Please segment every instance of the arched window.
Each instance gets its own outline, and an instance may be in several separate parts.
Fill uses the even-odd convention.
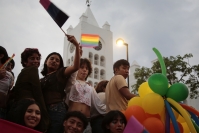
[[[67,64],[69,67],[70,65],[70,59],[68,59]]]
[[[105,74],[106,76],[105,72],[104,68],[103,70],[102,68],[100,71],[100,80],[102,80],[106,79]]]
[[[106,67],[105,66],[105,58],[106,57],[102,56],[100,58],[100,66]]]
[[[99,69],[98,68],[94,68],[94,77],[95,79],[99,79],[98,74],[99,76]]]
[[[95,53],[94,60],[94,64],[97,65],[98,65],[99,60],[99,56],[96,54]]]
[[[71,60],[72,63],[74,59],[72,55]]]
[[[89,52],[89,59],[92,65],[93,61],[93,53],[91,52]]]

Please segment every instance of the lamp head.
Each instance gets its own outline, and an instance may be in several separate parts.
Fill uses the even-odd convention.
[[[117,38],[116,44],[119,46],[124,45],[124,43],[125,43],[123,39],[119,38],[118,40]]]

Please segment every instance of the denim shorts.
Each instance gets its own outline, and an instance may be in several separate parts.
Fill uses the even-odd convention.
[[[47,105],[47,109],[50,119],[51,122],[50,127],[47,132],[48,133],[62,133],[64,132],[63,125],[64,119],[67,112],[67,108],[64,102],[58,102],[58,103]]]

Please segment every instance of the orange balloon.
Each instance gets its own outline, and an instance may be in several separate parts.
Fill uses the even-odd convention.
[[[144,111],[142,107],[135,105],[131,105],[133,106],[128,107],[125,112],[125,115],[127,119],[128,121],[132,115],[141,123],[146,119],[146,116]]]
[[[146,116],[147,118],[152,117],[156,118],[161,119],[161,118],[159,114],[152,114],[146,113]]]
[[[166,114],[165,113],[165,106],[161,113],[159,113],[160,117],[161,120],[164,124],[165,125]]]
[[[175,131],[172,123],[170,123],[170,133],[175,133]],[[183,133],[183,126],[178,122],[177,122],[180,132],[181,133]]]
[[[143,125],[147,130],[148,131],[151,133],[164,133],[165,132],[164,127],[164,125],[161,120],[157,119],[159,118],[149,117],[151,118],[148,118],[142,123]]]

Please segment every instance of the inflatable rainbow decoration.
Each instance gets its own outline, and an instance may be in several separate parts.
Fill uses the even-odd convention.
[[[128,121],[126,128],[124,133],[136,133],[132,127],[134,127],[137,122],[132,118],[132,116],[142,125],[136,126],[139,130],[137,133],[149,132],[152,133],[199,133],[199,112],[194,108],[184,104],[179,103],[184,100],[188,97],[189,91],[186,85],[182,83],[176,83],[172,85],[169,85],[168,80],[166,76],[166,69],[164,61],[159,51],[155,48],[152,49],[156,54],[160,63],[161,68],[163,73],[156,73],[150,76],[147,82],[142,83],[138,89],[139,97],[135,97],[131,99],[128,103],[128,108],[124,111],[122,111],[125,115]]]

